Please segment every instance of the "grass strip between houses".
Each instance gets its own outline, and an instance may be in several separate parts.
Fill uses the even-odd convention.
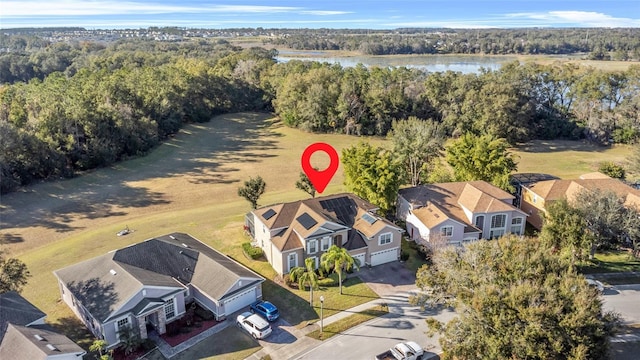
[[[307,336],[319,340],[324,340],[363,323],[389,313],[387,305],[378,305],[368,309],[349,316],[340,320],[334,322],[325,326],[322,333],[318,329],[307,334]]]

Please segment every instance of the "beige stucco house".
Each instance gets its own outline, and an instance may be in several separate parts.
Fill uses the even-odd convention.
[[[400,254],[401,229],[387,220],[375,214],[377,207],[352,194],[339,194],[262,207],[248,214],[246,218],[247,227],[253,237],[255,245],[262,248],[268,261],[279,274],[287,274],[293,267],[304,266],[305,258],[314,258],[316,269],[319,265],[321,256],[332,245],[346,248],[352,256],[358,260],[361,266],[366,265],[374,266],[397,260]]]
[[[514,196],[484,181],[472,181],[470,182],[460,182],[440,183],[401,189],[399,193],[397,207],[397,217],[405,221],[407,233],[410,238],[419,242],[429,243],[436,239],[445,239],[448,243],[458,245],[464,243],[484,239],[496,238],[508,233],[523,234],[527,215],[513,205]]]
[[[543,218],[550,203],[564,198],[571,202],[580,191],[589,190],[612,191],[618,196],[625,198],[625,206],[634,206],[640,209],[640,191],[630,186],[619,180],[611,178],[598,172],[581,175],[579,179],[569,180],[563,180],[557,179],[521,184],[519,191],[521,195],[520,208],[529,215],[527,221],[537,229],[541,229],[543,224]]]

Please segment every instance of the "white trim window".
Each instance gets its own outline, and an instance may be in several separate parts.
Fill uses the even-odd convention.
[[[484,227],[485,217],[484,215],[477,215],[475,221],[475,225],[478,229],[483,230]]]
[[[331,244],[331,237],[325,237],[321,239],[321,251],[327,251],[329,248]]]
[[[510,232],[514,234],[521,235],[522,235],[523,222],[523,218],[521,217],[513,217],[511,223],[511,227]]]
[[[451,237],[453,234],[453,226],[442,226],[440,229],[441,236],[446,237]]]
[[[128,316],[127,316],[117,320],[114,325],[115,325],[116,336],[119,342],[120,338],[120,332],[122,331],[126,331],[126,329],[130,328],[131,325]]]
[[[317,256],[312,256],[314,257],[310,257],[308,258],[313,259],[314,263],[314,269],[317,269],[318,267],[318,262],[319,260]]]
[[[314,240],[309,240],[307,243],[307,254],[314,254],[318,252],[318,242],[315,238]]]
[[[506,228],[506,219],[507,215],[505,214],[496,214],[491,217],[490,239],[491,238],[495,238],[500,237],[505,234]]]
[[[171,319],[176,316],[176,314],[174,298],[169,298],[171,299],[166,300],[164,304],[164,307],[165,317],[167,320]]]
[[[384,233],[379,236],[379,245],[383,245],[390,244],[392,241],[392,234],[390,233]]]
[[[288,260],[289,272],[294,268],[298,266],[297,258],[297,254],[295,253],[290,253],[288,256]]]

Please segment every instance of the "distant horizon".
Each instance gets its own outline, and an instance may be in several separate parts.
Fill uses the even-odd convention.
[[[0,28],[4,30],[19,28],[45,28],[80,27],[90,30],[146,29],[150,27],[172,27],[215,30],[239,28],[288,29],[338,29],[391,30],[403,28],[456,29],[582,28],[640,28],[640,2],[636,0],[605,1],[601,0],[433,0],[397,0],[393,2],[377,0],[357,0],[351,1],[327,0],[318,2],[285,0],[228,0],[222,3],[214,3],[209,0],[86,0],[2,0],[0,11]]]

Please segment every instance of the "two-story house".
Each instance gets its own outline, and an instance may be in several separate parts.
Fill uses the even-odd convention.
[[[634,207],[640,210],[640,190],[634,188],[617,179],[613,178],[598,172],[581,175],[579,179],[564,180],[558,179],[528,182],[519,184],[521,196],[520,208],[529,215],[527,220],[531,225],[537,229],[541,229],[543,225],[546,208],[552,203],[558,200],[565,199],[572,203],[578,194],[583,191],[609,191],[624,199],[624,205],[628,207]]]
[[[366,264],[373,266],[397,260],[400,254],[400,245],[402,229],[376,214],[377,207],[352,194],[339,194],[262,207],[248,214],[246,222],[256,245],[262,248],[268,261],[279,274],[287,274],[293,267],[304,266],[305,258],[313,258],[317,269],[322,255],[332,245],[346,248],[353,257],[358,260],[361,266]]]
[[[397,217],[405,221],[408,234],[411,239],[421,242],[430,242],[437,238],[445,240],[452,244],[459,244],[480,239],[489,239],[496,238],[508,233],[523,234],[527,214],[513,206],[514,196],[499,188],[484,181],[440,183],[401,189],[399,193],[397,207]]]
[[[62,299],[97,338],[103,339],[112,347],[120,343],[120,331],[127,329],[134,331],[143,339],[148,337],[147,328],[154,329],[159,334],[166,333],[166,324],[181,318],[186,312],[186,305],[194,301],[214,314],[217,319],[222,319],[262,298],[262,277],[239,263],[187,234],[174,233],[144,241],[53,272],[58,279]]]

